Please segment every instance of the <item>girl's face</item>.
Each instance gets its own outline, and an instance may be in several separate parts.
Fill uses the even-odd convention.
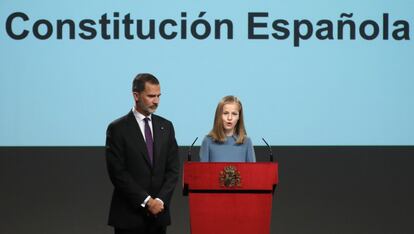
[[[228,104],[224,104],[223,108],[222,117],[224,131],[227,136],[230,136],[234,134],[234,130],[237,123],[238,123],[239,117],[239,105],[235,103],[226,103]]]

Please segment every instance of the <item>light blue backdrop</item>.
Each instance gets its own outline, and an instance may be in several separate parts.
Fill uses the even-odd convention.
[[[358,33],[356,40],[319,40],[315,38],[301,42],[300,47],[294,47],[292,40],[247,40],[247,12],[269,12],[268,25],[275,19],[286,19],[291,23],[296,19],[310,19],[314,24],[321,19],[339,20],[340,13],[354,13],[352,20],[358,23],[369,18],[381,23],[383,13],[390,13],[390,25],[394,20],[403,19],[414,25],[414,1],[391,1],[304,1],[140,1],[136,0],[112,1],[45,1],[1,0],[0,5],[0,146],[104,146],[106,127],[110,121],[128,112],[133,104],[130,90],[133,77],[139,72],[151,72],[160,79],[162,91],[161,103],[157,113],[173,121],[179,145],[189,145],[196,136],[202,137],[211,129],[215,107],[222,96],[230,94],[239,96],[245,108],[247,130],[255,145],[262,145],[261,137],[265,138],[273,145],[414,145],[414,79],[413,75],[414,45],[412,40],[404,41],[384,40],[380,37],[372,41],[363,40]],[[48,40],[36,40],[31,33],[25,40],[13,40],[6,33],[5,26],[7,18],[12,12],[25,12],[31,19],[26,22],[20,20],[15,23],[16,30],[29,29],[35,20],[43,18],[52,21],[58,19],[82,20],[88,18],[97,20],[106,12],[111,18],[114,11],[122,16],[129,13],[133,19],[181,20],[181,12],[186,12],[189,24],[196,20],[200,11],[206,11],[204,18],[211,22],[215,19],[231,19],[234,25],[234,40],[216,39],[196,40],[188,33],[188,39],[124,40],[103,40],[98,37],[88,41],[80,38],[56,40],[56,33]],[[259,32],[273,32],[270,27]],[[410,27],[410,38],[414,35]]]

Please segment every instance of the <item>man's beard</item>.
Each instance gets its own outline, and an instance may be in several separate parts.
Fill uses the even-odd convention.
[[[138,102],[138,105],[142,111],[143,110],[146,114],[153,114],[156,110],[158,106],[159,105],[145,106],[145,105],[140,99]]]

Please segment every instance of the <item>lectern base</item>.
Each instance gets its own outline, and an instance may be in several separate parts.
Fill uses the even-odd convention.
[[[270,224],[272,197],[271,193],[256,194],[246,193],[191,193],[189,197],[190,206],[191,232],[193,234],[270,234]]]

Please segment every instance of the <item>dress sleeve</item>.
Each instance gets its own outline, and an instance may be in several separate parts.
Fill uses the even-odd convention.
[[[247,138],[246,141],[247,151],[247,155],[246,162],[256,162],[255,152],[250,138]]]
[[[205,136],[204,138],[201,146],[200,149],[199,158],[200,156],[200,162],[210,162],[210,158],[209,149],[210,141],[208,137],[209,136]]]

